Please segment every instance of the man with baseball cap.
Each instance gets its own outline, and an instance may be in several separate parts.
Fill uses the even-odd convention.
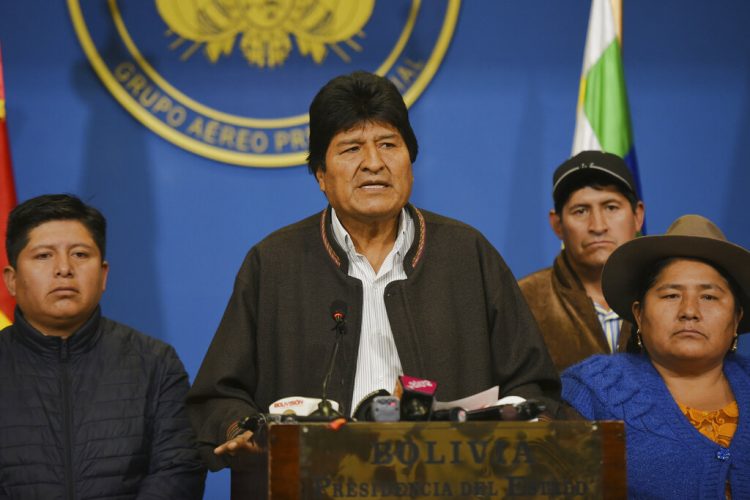
[[[582,151],[561,164],[553,174],[553,193],[554,209],[549,212],[550,226],[565,245],[551,267],[536,272],[520,280],[520,287],[536,319],[556,367],[560,371],[594,354],[624,351],[630,337],[631,325],[619,318],[606,302],[601,288],[601,276],[604,265],[611,253],[620,245],[634,238],[641,229],[644,218],[644,204],[638,197],[633,177],[624,161],[616,155],[599,151]]]

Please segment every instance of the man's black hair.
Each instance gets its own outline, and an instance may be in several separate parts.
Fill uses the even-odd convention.
[[[15,207],[9,214],[6,237],[6,252],[9,264],[15,268],[19,254],[25,248],[29,241],[29,234],[36,227],[47,222],[62,220],[71,220],[80,222],[88,229],[101,254],[103,260],[105,258],[106,238],[106,221],[104,217],[97,209],[82,202],[78,197],[66,194],[50,194],[39,196],[28,200]]]
[[[607,187],[614,186],[628,201],[633,212],[635,212],[639,201],[637,195],[623,183],[617,180],[610,175],[592,169],[585,172],[580,172],[573,176],[568,180],[563,181],[556,192],[554,200],[554,209],[556,214],[562,218],[563,216],[562,210],[565,205],[573,194],[580,189],[587,187],[597,190],[601,190]]]
[[[394,84],[387,78],[363,71],[358,71],[347,75],[336,77],[323,86],[312,101],[309,111],[310,125],[309,153],[307,160],[310,173],[315,175],[319,169],[326,170],[325,157],[330,142],[337,133],[349,130],[358,125],[366,123],[382,123],[394,127],[401,135],[408,149],[412,163],[417,159],[418,143],[409,121],[408,112],[402,96]]]

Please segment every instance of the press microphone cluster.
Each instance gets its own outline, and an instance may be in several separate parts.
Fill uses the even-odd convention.
[[[353,413],[354,420],[383,422],[406,421],[449,421],[460,422],[486,420],[529,420],[535,418],[545,410],[544,404],[535,400],[528,400],[515,404],[498,405],[474,410],[467,410],[458,406],[446,408],[435,409],[437,385],[435,381],[404,375],[398,377],[393,395],[382,389],[372,393],[361,401]],[[347,305],[344,301],[336,300],[330,304],[330,316],[334,323],[335,339],[322,386],[322,397],[318,400],[314,398],[296,397],[284,398],[273,403],[269,409],[269,413],[259,413],[246,417],[239,422],[239,428],[251,431],[256,435],[262,435],[270,423],[327,422],[344,418],[335,403],[327,399],[328,389],[334,370],[341,342],[346,333]]]
[[[457,406],[445,408],[435,409],[437,385],[435,381],[402,375],[398,379],[395,390],[393,395],[381,394],[374,394],[370,401],[366,400],[359,406],[365,409],[357,412],[368,421],[451,421],[456,422],[479,421],[521,421],[534,419],[540,415],[546,408],[544,404],[537,400],[531,399],[517,403],[496,405],[470,410]]]

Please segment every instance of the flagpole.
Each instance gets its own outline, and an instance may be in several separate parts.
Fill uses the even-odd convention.
[[[622,18],[623,0],[610,0],[613,15],[617,38],[620,45],[622,51],[622,36],[623,32],[622,25]]]

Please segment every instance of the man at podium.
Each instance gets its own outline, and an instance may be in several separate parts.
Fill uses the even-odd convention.
[[[500,395],[539,399],[554,411],[559,394],[559,381],[538,329],[512,274],[498,252],[477,230],[462,223],[418,208],[409,203],[413,181],[412,165],[419,149],[402,96],[388,79],[364,71],[332,79],[318,92],[310,107],[310,142],[308,165],[328,203],[321,212],[273,233],[250,249],[237,275],[233,292],[188,398],[188,409],[205,459],[212,471],[230,464],[230,455],[260,449],[238,422],[244,417],[269,411],[269,405],[285,396],[320,397],[327,379],[327,397],[338,402],[343,415],[350,416],[355,405],[377,390],[392,391],[398,375],[409,374],[436,381],[440,400],[455,400],[499,384]],[[347,332],[340,337],[337,356],[329,362],[336,337],[336,326],[344,320]]]

